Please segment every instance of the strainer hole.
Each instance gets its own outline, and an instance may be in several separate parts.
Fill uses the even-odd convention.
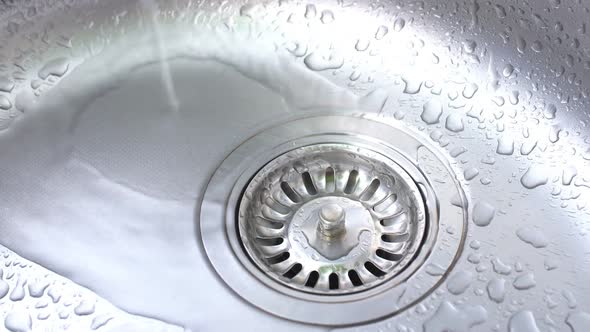
[[[352,170],[349,175],[349,177],[346,186],[344,190],[344,193],[349,194],[353,192],[356,187],[358,180],[358,174],[359,174],[357,170]]]
[[[282,244],[284,241],[284,239],[282,238],[256,238],[256,240],[260,245],[265,246],[274,246]]]
[[[285,277],[291,279],[295,277],[296,275],[300,273],[302,269],[302,265],[298,263],[294,265],[293,265],[289,270],[282,275]]]
[[[385,227],[389,227],[404,221],[404,219],[399,217],[403,214],[403,211],[398,211],[390,213],[392,214],[391,217],[380,220],[380,224]]]
[[[397,200],[397,195],[395,194],[391,194],[381,201],[374,206],[373,209],[376,212],[380,213],[385,211],[389,209]]]
[[[388,251],[381,249],[377,249],[376,254],[378,256],[384,259],[391,261],[398,261],[402,259],[403,257],[403,255],[392,253]]]
[[[334,290],[338,289],[339,287],[339,278],[337,274],[335,273],[331,273],[329,276],[329,289]]]
[[[313,196],[317,194],[317,190],[313,182],[313,180],[309,172],[303,172],[302,175],[303,182],[308,193]]]
[[[281,229],[283,226],[283,224],[278,222],[271,221],[267,219],[260,217],[256,217],[257,224],[263,227],[273,229]]]
[[[273,199],[269,197],[270,198],[267,198],[265,203],[272,209],[279,213],[279,214],[286,215],[290,213],[291,211],[292,210],[288,207],[284,205],[279,203]]]
[[[409,234],[407,233],[403,233],[405,234],[383,234],[381,237],[382,241],[390,243],[397,243],[406,242],[409,238]]]
[[[348,271],[348,276],[351,282],[354,286],[359,286],[363,285],[363,283],[358,274],[355,270],[352,270]]]
[[[360,200],[365,201],[366,201],[372,198],[375,193],[378,189],[380,185],[380,181],[378,179],[374,179],[371,183],[363,192],[360,197]]]
[[[267,257],[267,262],[271,265],[277,264],[289,259],[290,255],[289,252],[283,252],[279,254],[268,258]]]
[[[292,189],[288,183],[283,181],[284,182],[281,182],[280,186],[282,190],[289,199],[294,203],[300,203],[301,201],[301,197]]]
[[[316,271],[312,271],[309,275],[307,280],[305,284],[306,287],[311,287],[311,288],[315,287],[316,284],[319,279],[319,273]]]
[[[335,187],[335,172],[333,168],[332,167],[328,167],[325,174],[326,190],[328,192],[334,192],[336,188]]]
[[[381,277],[385,275],[386,273],[380,269],[374,264],[371,262],[367,261],[366,263],[365,261],[364,267],[372,274],[377,277]]]

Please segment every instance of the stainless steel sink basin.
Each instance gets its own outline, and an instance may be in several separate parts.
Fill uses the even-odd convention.
[[[524,2],[494,1],[228,1],[0,0],[0,261],[0,325],[9,331],[297,331],[590,331],[590,239],[590,164],[588,123],[590,86],[590,4],[584,1],[548,0]]]

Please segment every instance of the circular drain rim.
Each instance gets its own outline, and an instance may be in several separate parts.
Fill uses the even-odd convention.
[[[199,224],[201,237],[205,251],[213,267],[221,278],[232,290],[249,303],[271,314],[301,323],[335,326],[349,326],[381,319],[395,314],[415,304],[434,290],[442,283],[458,259],[464,245],[467,225],[467,206],[465,196],[450,166],[431,144],[396,126],[396,121],[365,114],[360,116],[334,115],[319,115],[296,119],[276,125],[255,135],[236,148],[221,164],[210,180],[202,201]],[[247,256],[238,236],[236,207],[244,189],[253,175],[270,160],[297,147],[328,142],[334,142],[361,146],[388,156],[397,155],[396,160],[404,161],[399,165],[410,173],[428,203],[428,216],[432,231],[424,241],[423,248],[409,266],[389,282],[359,293],[331,296],[308,294],[283,286],[264,274]],[[436,180],[430,181],[413,163],[420,151],[429,152],[435,174],[428,174]],[[435,263],[442,273],[428,274],[426,266]],[[462,201],[461,208],[450,203],[457,200]],[[448,230],[441,233],[440,228]]]
[[[409,174],[393,160],[377,152],[351,145],[321,143],[302,147],[287,152],[272,160],[256,173],[250,181],[239,203],[238,222],[239,234],[246,252],[259,269],[281,284],[303,292],[326,295],[345,294],[360,292],[387,282],[410,263],[417,252],[426,232],[426,213],[421,194]],[[320,204],[339,204],[354,214],[343,218],[343,226],[346,232],[340,235],[340,243],[349,244],[349,248],[334,248],[334,242],[315,231],[322,225],[318,213],[321,209]],[[326,254],[336,254],[335,258],[326,258]],[[358,241],[359,235],[363,236],[362,241]]]

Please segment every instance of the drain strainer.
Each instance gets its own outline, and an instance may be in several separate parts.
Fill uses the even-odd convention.
[[[392,278],[410,262],[423,240],[426,224],[423,200],[418,188],[409,175],[391,159],[370,150],[348,145],[336,144],[319,144],[299,148],[286,153],[267,164],[253,178],[246,189],[239,207],[239,231],[242,242],[247,252],[259,268],[281,284],[300,290],[320,294],[344,294],[364,290],[386,282]]]
[[[229,154],[211,178],[201,205],[199,229],[208,258],[222,280],[242,298],[260,309],[280,317],[310,324],[341,326],[363,323],[393,315],[417,303],[440,285],[454,264],[463,246],[466,232],[466,206],[464,195],[449,165],[434,147],[384,119],[336,115],[326,115],[291,120],[265,130],[250,138]]]

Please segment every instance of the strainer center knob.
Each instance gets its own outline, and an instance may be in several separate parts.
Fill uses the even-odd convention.
[[[321,207],[319,215],[318,231],[322,234],[325,239],[329,241],[333,241],[339,239],[344,232],[346,232],[345,221],[345,217],[346,213],[344,209],[340,205],[333,203],[329,203]]]

